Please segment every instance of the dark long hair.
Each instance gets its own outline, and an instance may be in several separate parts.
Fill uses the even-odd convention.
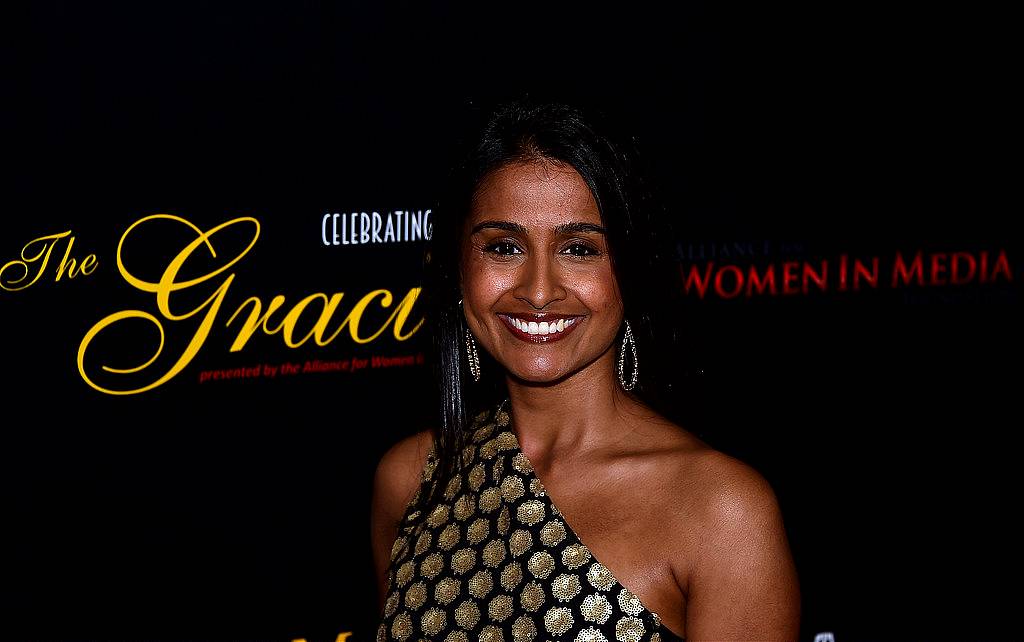
[[[465,353],[466,326],[460,303],[460,259],[461,237],[474,193],[483,178],[507,164],[536,160],[564,163],[574,168],[589,186],[606,229],[613,270],[623,298],[625,316],[633,330],[641,365],[635,394],[655,410],[672,418],[673,381],[657,357],[670,353],[662,348],[675,341],[674,326],[662,311],[671,293],[670,272],[666,267],[668,237],[664,213],[647,182],[637,139],[624,131],[621,120],[601,110],[533,100],[528,97],[477,108],[449,163],[450,173],[435,210],[432,237],[425,256],[424,293],[432,335],[432,362],[437,385],[438,428],[435,443],[438,458],[434,485],[418,498],[422,516],[427,514],[450,477],[464,467],[461,455],[473,414],[497,404],[505,395],[502,368],[481,349],[482,381],[472,382]]]

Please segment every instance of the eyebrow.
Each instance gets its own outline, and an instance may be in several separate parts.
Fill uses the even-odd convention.
[[[606,234],[606,230],[603,226],[589,223],[579,222],[574,222],[557,226],[554,231],[558,234],[585,233],[593,233]],[[475,234],[485,229],[497,229],[513,233],[526,234],[527,231],[525,227],[517,223],[502,221],[492,221],[480,222],[472,228],[471,234]]]

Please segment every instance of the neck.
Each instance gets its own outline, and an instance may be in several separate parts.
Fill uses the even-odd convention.
[[[642,408],[641,402],[622,390],[615,371],[614,350],[610,350],[584,369],[554,384],[535,384],[511,378],[507,380],[512,416],[520,447],[535,466],[548,467],[551,462],[562,462],[576,458],[604,445],[622,439],[631,421]]]

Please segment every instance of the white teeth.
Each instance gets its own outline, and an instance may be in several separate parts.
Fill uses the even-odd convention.
[[[508,317],[512,325],[521,331],[531,335],[548,335],[562,332],[575,322],[576,318],[561,318],[556,321],[543,321],[539,322],[531,321],[528,322],[515,317]]]

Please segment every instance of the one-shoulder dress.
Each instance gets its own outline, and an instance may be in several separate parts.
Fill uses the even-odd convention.
[[[438,467],[437,452],[431,447],[416,495],[406,508],[391,553],[386,598],[376,636],[377,642],[434,640],[446,642],[524,642],[558,640],[581,642],[680,642],[684,639],[663,626],[658,615],[645,607],[580,541],[545,491],[510,426],[510,416],[500,407],[476,416],[462,457],[466,465],[462,473],[445,481],[443,499],[423,520],[414,508],[420,495],[428,492]]]

